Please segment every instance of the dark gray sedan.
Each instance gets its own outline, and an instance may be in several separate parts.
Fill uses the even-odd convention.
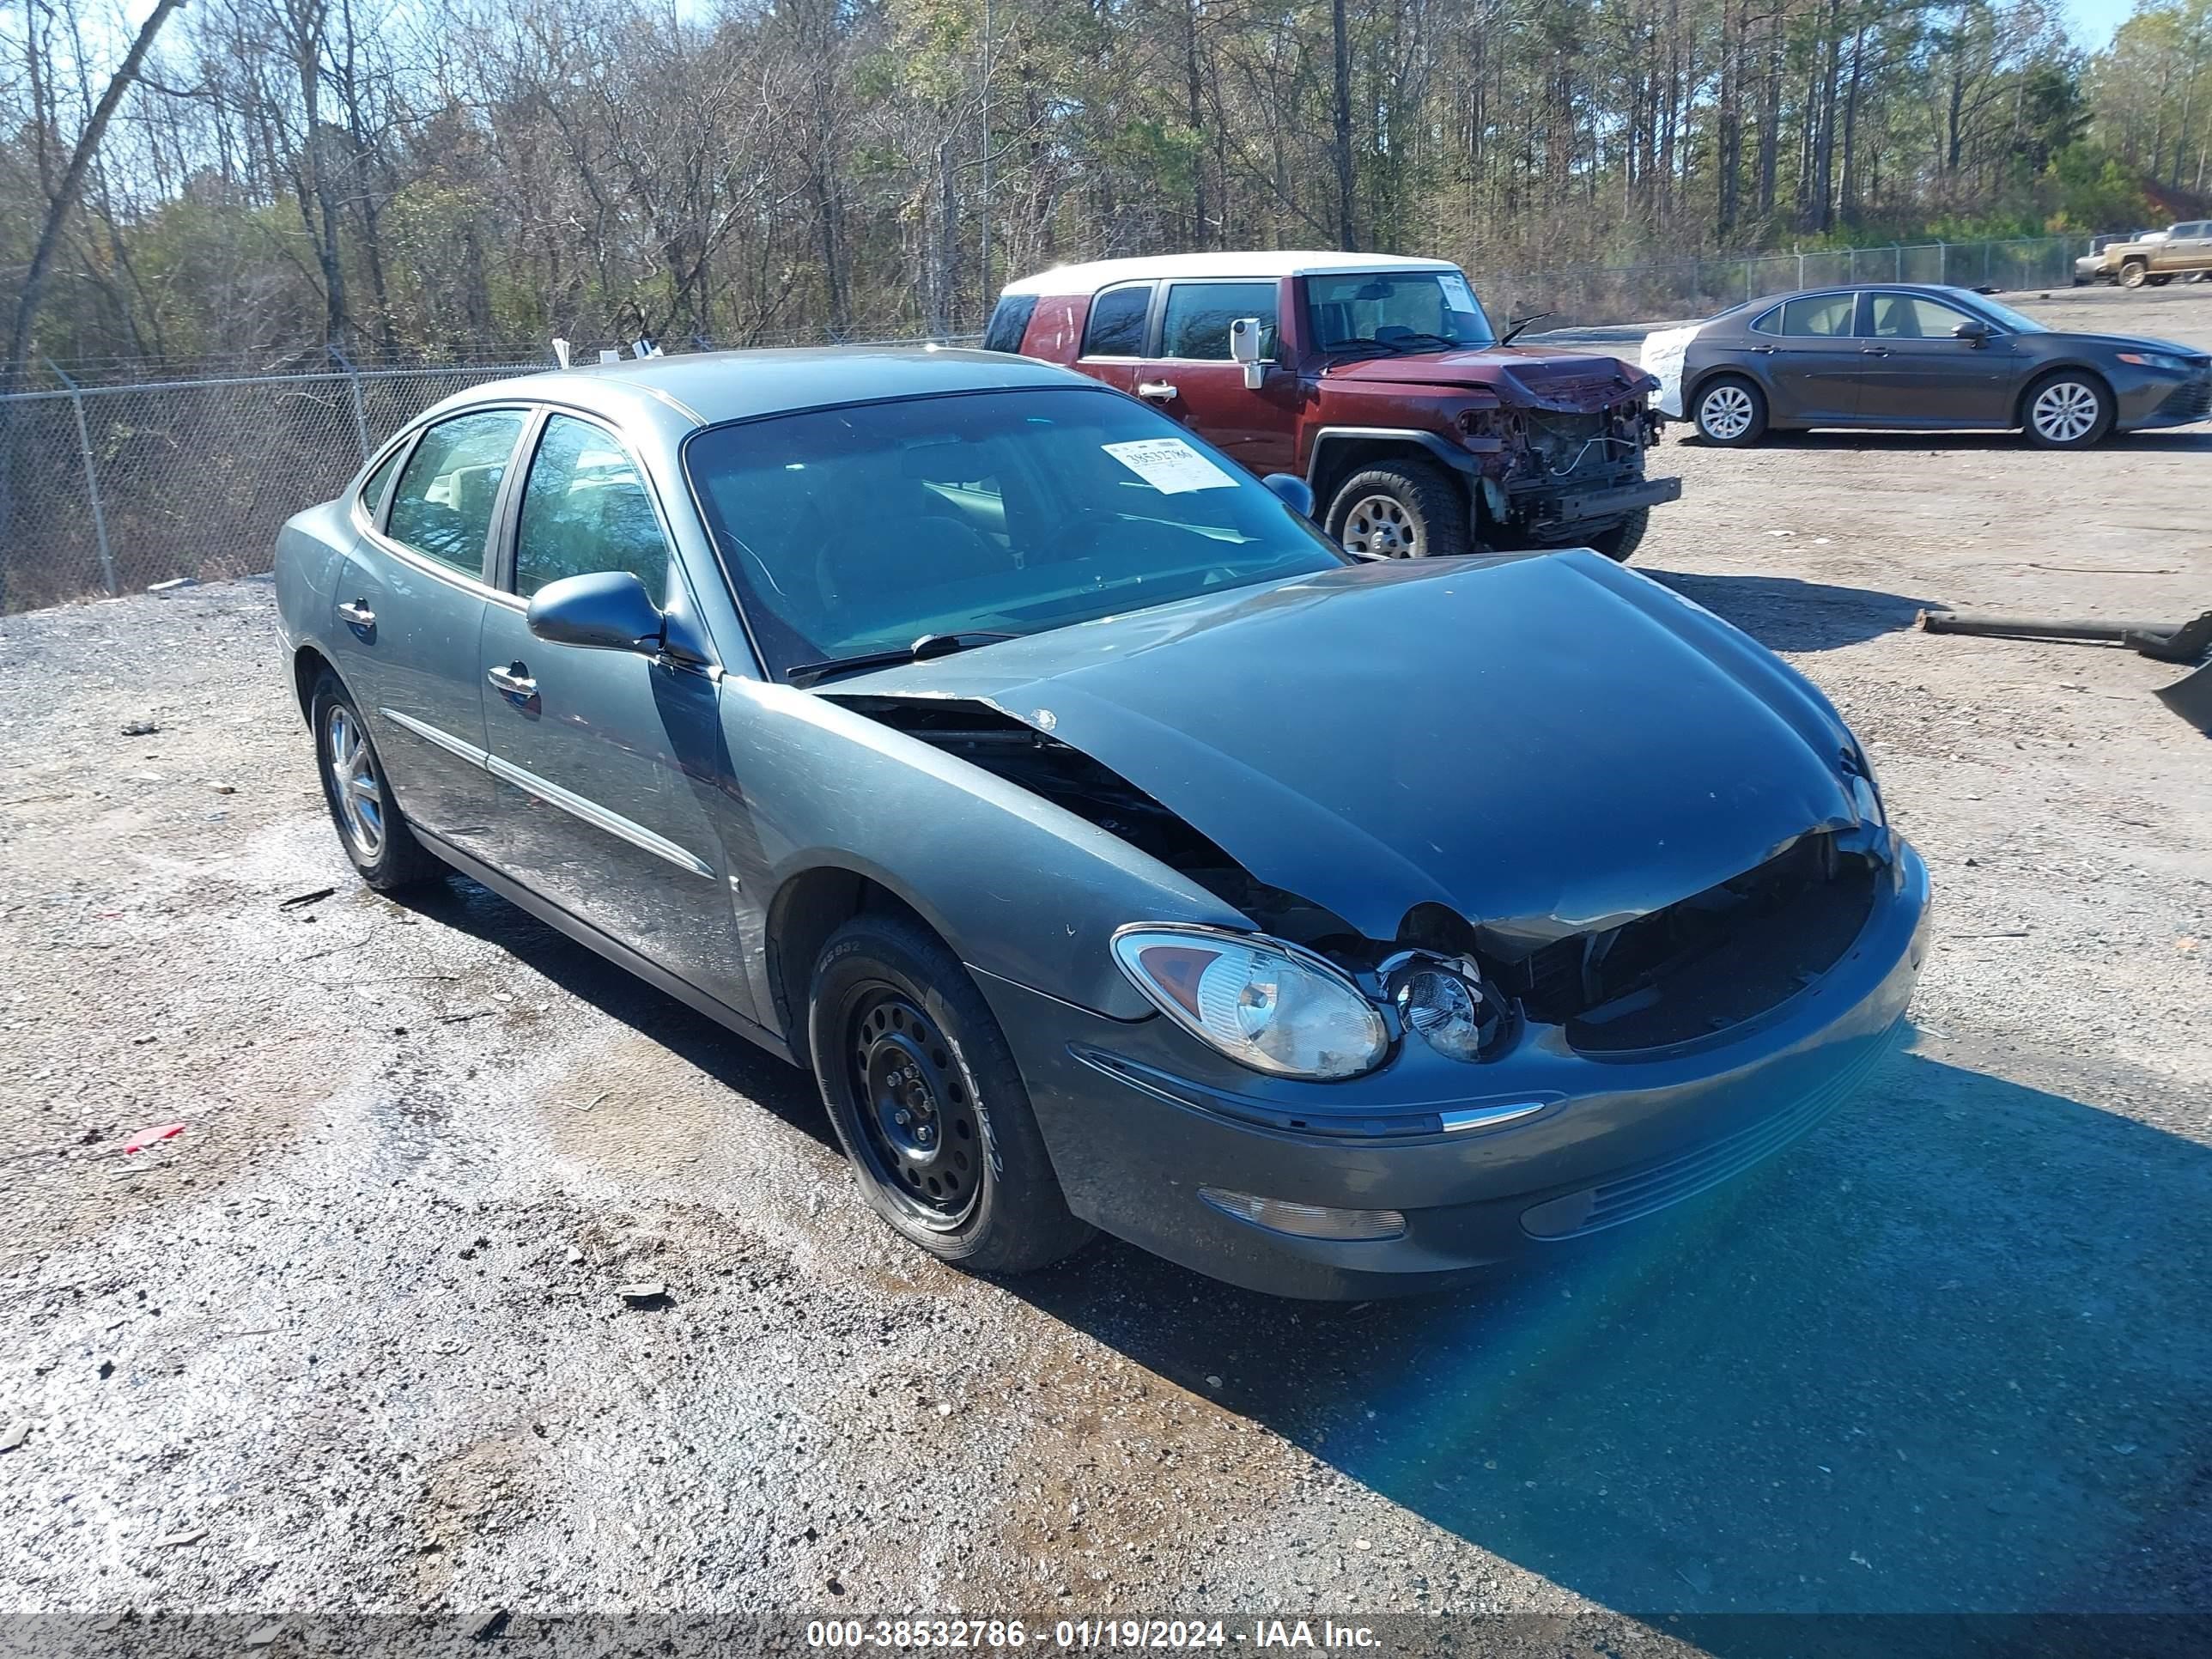
[[[1643,364],[1662,381],[1657,407],[1674,418],[1688,418],[1708,442],[1733,448],[1752,445],[1771,430],[1817,428],[2020,428],[2032,443],[2055,448],[2087,447],[2115,432],[2186,424],[2212,416],[2212,355],[2169,341],[2056,331],[1984,295],[1948,286],[1880,285],[1822,290],[1752,301],[1686,328],[1656,331],[1646,340]]]
[[[1421,1285],[1635,1219],[1735,1175],[1820,1120],[1878,1060],[1901,1023],[1925,944],[1926,872],[1891,830],[1863,752],[1820,693],[1743,634],[1596,554],[1369,562],[1338,550],[1301,515],[1295,479],[1268,487],[1144,404],[1073,374],[998,354],[852,351],[660,358],[481,386],[427,413],[387,445],[346,494],[290,521],[276,566],[284,642],[340,842],[368,884],[387,890],[458,869],[773,1053],[811,1067],[864,1193],[901,1235],[951,1262],[1009,1273],[1060,1259],[1099,1227],[1216,1275],[1286,1293],[1356,1297]]]

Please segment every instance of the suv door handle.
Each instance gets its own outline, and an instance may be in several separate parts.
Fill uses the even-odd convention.
[[[1177,386],[1172,383],[1163,381],[1139,382],[1136,389],[1138,396],[1149,400],[1164,401],[1175,398],[1179,395]]]
[[[375,613],[366,606],[364,600],[357,599],[338,603],[335,607],[335,613],[350,626],[363,629],[374,629],[375,623]]]
[[[487,671],[488,682],[503,694],[527,701],[537,696],[536,681],[530,676],[526,664],[517,660],[504,667],[495,666]]]

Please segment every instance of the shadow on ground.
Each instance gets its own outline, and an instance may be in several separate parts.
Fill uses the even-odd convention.
[[[1336,1307],[1287,1304],[1214,1285],[1121,1247],[1016,1287],[1042,1307],[1194,1391],[1211,1394],[1431,1523],[1621,1612],[1903,1612],[2211,1607],[2202,1425],[2212,1410],[2212,1334],[2203,1279],[2212,1153],[2090,1105],[1916,1055],[1905,1055],[1811,1139],[1733,1188],[1553,1269],[1447,1300]],[[1725,1626],[1699,1638],[1728,1653]]]
[[[1645,568],[1643,572],[1753,635],[1771,650],[1799,652],[1832,649],[1912,627],[1921,610],[1936,602],[1872,590],[1814,582],[1784,576],[1719,576]]]
[[[2007,430],[1919,431],[1824,428],[1812,431],[1775,431],[1762,441],[1765,445],[1816,450],[1833,450],[1901,454],[1945,452],[2017,452],[2024,454],[2045,453],[2030,450],[2018,432]],[[2163,428],[2118,434],[2106,439],[2099,447],[2146,453],[2212,452],[2212,433],[2198,428]],[[1681,440],[1687,447],[1714,451],[1723,448],[1693,434]]]

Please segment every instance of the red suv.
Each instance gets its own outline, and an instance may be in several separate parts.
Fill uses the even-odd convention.
[[[1499,340],[1464,273],[1449,262],[1376,255],[1274,252],[1119,259],[1064,267],[1008,285],[992,317],[985,345],[1068,366],[1149,401],[1185,422],[1257,475],[1291,472],[1308,483],[1328,531],[1351,550],[1407,557],[1573,544],[1625,561],[1644,537],[1650,507],[1680,497],[1680,479],[1646,477],[1644,459],[1658,430],[1646,396],[1658,383],[1643,370],[1607,356],[1511,345]]]

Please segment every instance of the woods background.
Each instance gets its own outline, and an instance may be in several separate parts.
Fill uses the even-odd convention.
[[[2106,52],[2085,55],[2039,0],[460,0],[391,7],[361,0],[27,0],[0,13],[0,297],[16,316],[9,383],[52,385],[48,357],[80,379],[328,365],[330,345],[358,364],[543,356],[553,334],[592,347],[650,334],[672,348],[975,330],[1008,277],[1078,257],[1242,246],[1340,246],[1449,256],[1476,272],[1776,248],[2137,228],[2203,212],[2212,179],[2212,0],[2145,0]]]

